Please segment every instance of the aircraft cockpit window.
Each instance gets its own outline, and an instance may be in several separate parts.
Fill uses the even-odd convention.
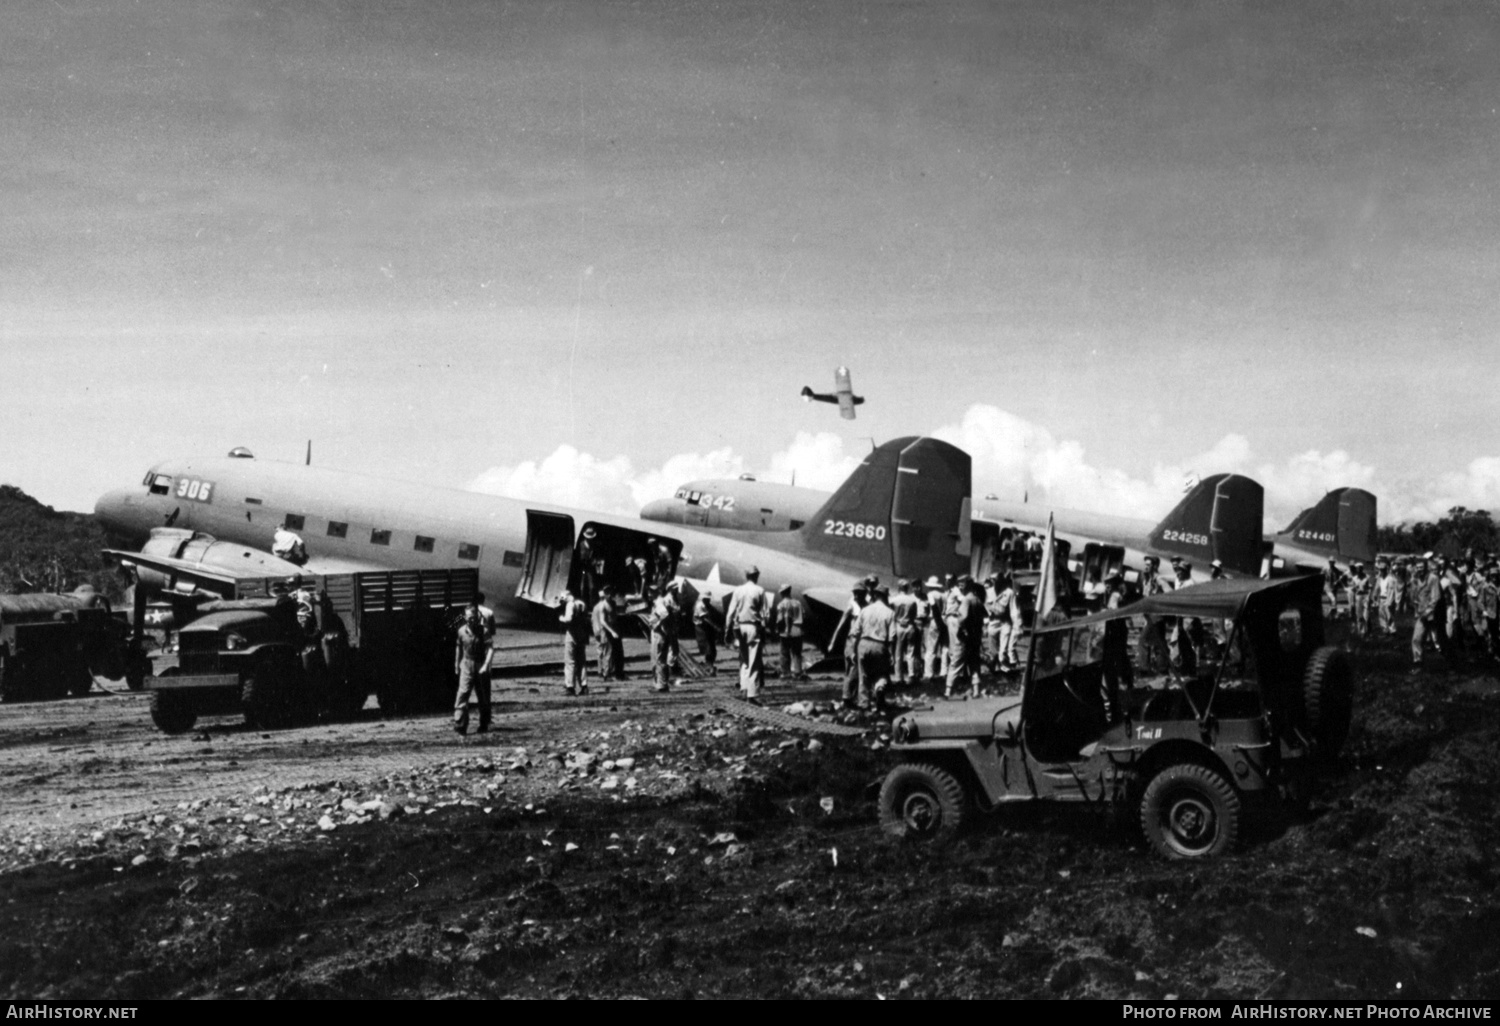
[[[460,543],[458,550],[458,558],[477,561],[480,553],[480,546],[469,543]]]
[[[415,537],[414,546],[414,550],[418,552],[429,553],[434,552],[435,542],[433,538],[419,535]]]
[[[149,490],[151,494],[158,495],[170,495],[172,478],[168,475],[160,474],[153,474],[149,481]]]
[[[371,544],[378,545],[389,546],[391,539],[391,530],[372,529],[370,538]]]
[[[674,498],[681,499],[686,499],[688,494],[687,489],[678,489],[674,495]]]

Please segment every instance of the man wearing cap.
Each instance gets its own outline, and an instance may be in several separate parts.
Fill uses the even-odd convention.
[[[1374,583],[1367,573],[1363,561],[1354,560],[1351,564],[1347,586],[1353,621],[1354,632],[1360,636],[1368,636],[1370,632],[1371,618],[1371,597]]]
[[[1432,573],[1426,559],[1416,561],[1412,582],[1412,597],[1414,616],[1411,650],[1414,669],[1420,668],[1423,660],[1424,643],[1430,638],[1438,642],[1441,648],[1444,632],[1443,589],[1438,576]]]
[[[1137,645],[1137,662],[1141,665],[1143,673],[1150,675],[1161,671],[1170,666],[1170,656],[1165,637],[1166,627],[1161,617],[1148,615],[1142,617],[1142,626]],[[1158,574],[1160,560],[1157,556],[1149,555],[1144,558],[1140,582],[1142,597],[1146,598],[1164,593],[1167,589]]]
[[[860,634],[859,617],[862,610],[869,600],[870,585],[865,582],[872,580],[868,578],[857,583],[851,590],[851,597],[833,634],[830,645],[830,651],[838,650],[841,642],[844,659],[845,673],[843,689],[843,700],[846,707],[854,707],[855,696],[864,690],[861,680],[858,655]]]
[[[471,600],[463,613],[457,633],[455,652],[455,672],[458,678],[458,689],[455,702],[453,728],[460,736],[467,733],[470,697],[474,698],[478,706],[478,733],[488,732],[491,719],[491,693],[489,677],[492,653],[483,635],[483,628],[476,600]]]
[[[1017,644],[1021,631],[1021,616],[1018,597],[1010,575],[1006,573],[999,573],[995,584],[996,592],[987,609],[992,623],[998,623],[996,635],[996,658],[999,671],[1003,673],[1012,673],[1018,669]]]
[[[952,697],[955,686],[961,682],[972,686],[972,666],[974,659],[974,650],[980,639],[971,634],[974,598],[971,593],[972,577],[964,573],[957,580],[953,588],[944,595],[944,621],[947,628],[949,643],[949,665],[945,688],[945,697]]]
[[[1166,637],[1169,653],[1169,663],[1175,676],[1192,677],[1197,672],[1197,655],[1193,632],[1194,626],[1201,630],[1201,622],[1185,617],[1170,617]],[[1175,578],[1172,590],[1182,590],[1193,586],[1192,565],[1185,560],[1173,559]]]
[[[1371,602],[1375,629],[1382,635],[1394,634],[1394,618],[1398,583],[1393,569],[1389,561],[1383,557],[1377,557],[1375,568],[1375,578],[1372,588]]]
[[[726,616],[726,632],[733,630],[738,649],[740,672],[740,687],[747,699],[758,702],[761,689],[764,684],[763,641],[771,605],[768,594],[758,583],[759,567],[751,566],[743,572],[746,580],[732,592]],[[731,639],[726,635],[726,643]]]
[[[912,581],[902,577],[897,583],[897,593],[891,597],[890,603],[895,619],[893,650],[893,674],[895,683],[902,686],[921,678],[920,657],[920,638],[918,632],[919,601],[912,593]]]
[[[597,670],[601,681],[623,680],[623,650],[621,636],[618,630],[615,607],[613,601],[614,590],[612,586],[605,584],[600,587],[600,595],[592,610],[592,630],[598,650],[597,659]]]
[[[559,619],[564,629],[564,684],[567,695],[587,694],[586,668],[588,639],[591,632],[591,615],[586,603],[570,591],[564,590],[559,600],[560,614]]]
[[[710,676],[717,676],[717,640],[721,630],[717,622],[717,608],[710,594],[705,591],[699,595],[694,607],[693,616],[693,625],[699,656],[707,668]]]
[[[802,602],[792,595],[791,585],[785,584],[778,589],[774,614],[775,632],[779,640],[780,675],[783,680],[806,680],[802,651],[803,645],[803,626],[804,612]]]
[[[860,611],[858,621],[858,660],[860,665],[858,702],[861,707],[883,707],[885,691],[890,681],[890,655],[895,629],[895,613],[886,601],[888,592],[877,585],[869,589],[867,603]],[[852,698],[846,691],[845,704]]]
[[[679,582],[674,579],[666,582],[653,600],[647,620],[650,631],[651,657],[655,692],[665,692],[669,690],[674,664],[674,645],[677,635],[680,607],[676,598]]]

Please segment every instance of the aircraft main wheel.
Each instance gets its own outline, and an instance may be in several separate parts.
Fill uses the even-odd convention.
[[[967,816],[969,801],[963,785],[948,771],[930,764],[904,764],[893,769],[887,776],[882,786],[879,799],[881,827],[886,833],[894,837],[922,840],[951,836],[962,827]]]
[[[1241,814],[1241,802],[1238,792],[1220,773],[1200,765],[1183,762],[1163,769],[1147,785],[1141,801],[1141,823],[1146,839],[1158,853],[1169,859],[1190,859],[1214,857],[1231,851],[1237,843]]]
[[[1325,646],[1316,650],[1309,660],[1303,679],[1303,700],[1307,726],[1318,747],[1320,756],[1329,760],[1337,758],[1347,738],[1352,718],[1353,690],[1353,669],[1347,654],[1337,647]]]
[[[150,697],[150,714],[154,724],[166,734],[179,734],[191,730],[196,721],[196,713],[186,699],[182,696],[163,691],[153,691]]]

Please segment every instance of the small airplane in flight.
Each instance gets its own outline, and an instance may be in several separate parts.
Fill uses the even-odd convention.
[[[807,386],[802,387],[801,395],[806,402],[813,401],[835,403],[839,406],[840,415],[843,419],[852,420],[856,419],[855,407],[865,402],[864,397],[853,395],[850,372],[847,367],[839,366],[835,372],[835,391],[831,393],[817,393]]]
[[[258,458],[241,448],[225,458],[167,460],[152,467],[138,485],[101,496],[94,512],[109,533],[142,549],[111,552],[151,588],[185,594],[222,592],[238,578],[473,566],[499,623],[557,631],[557,603],[564,588],[579,596],[608,583],[621,595],[644,594],[638,580],[684,578],[686,602],[705,592],[721,603],[753,564],[760,569],[760,584],[773,593],[785,583],[806,600],[808,639],[818,644],[831,635],[854,582],[866,575],[917,577],[965,572],[971,461],[962,450],[934,438],[903,437],[880,445],[798,531],[732,536],[545,504]],[[271,552],[277,530],[295,532],[305,545],[305,563],[279,558]]]

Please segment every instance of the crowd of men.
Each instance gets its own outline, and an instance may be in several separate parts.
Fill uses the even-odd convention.
[[[1372,572],[1356,560],[1345,574],[1331,562],[1325,572],[1325,596],[1330,618],[1349,617],[1354,634],[1366,637],[1398,634],[1397,617],[1412,617],[1411,654],[1414,670],[1422,667],[1425,650],[1436,647],[1451,667],[1472,656],[1500,660],[1500,558],[1488,554],[1468,552],[1456,559],[1428,552],[1418,556],[1378,556]]]

